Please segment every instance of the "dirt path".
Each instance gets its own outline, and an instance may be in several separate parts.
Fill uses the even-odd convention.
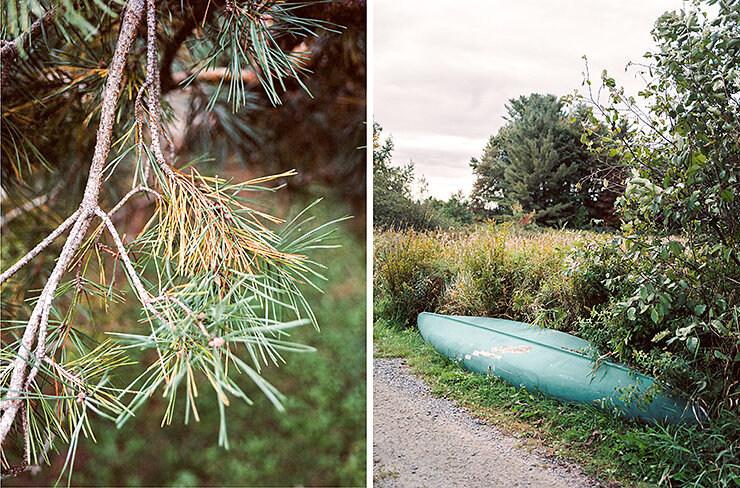
[[[559,488],[600,486],[582,474],[578,467],[559,462],[553,462],[517,447],[517,439],[505,435],[490,426],[482,424],[449,401],[431,396],[427,385],[411,374],[401,359],[374,358],[374,405],[373,432],[374,486],[387,488],[408,487],[536,487]]]

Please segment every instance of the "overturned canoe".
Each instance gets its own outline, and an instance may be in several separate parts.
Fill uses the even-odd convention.
[[[416,321],[423,339],[444,355],[463,364],[468,369],[476,373],[496,375],[516,387],[533,389],[567,402],[579,402],[619,411],[627,417],[638,417],[649,422],[663,421],[696,423],[703,413],[685,399],[663,392],[655,380],[623,365],[607,361],[594,362],[595,348],[589,342],[566,333],[507,320],[478,317],[448,316],[422,312]]]

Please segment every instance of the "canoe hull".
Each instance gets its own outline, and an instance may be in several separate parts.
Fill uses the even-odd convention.
[[[666,421],[673,423],[698,421],[694,408],[684,399],[663,393],[653,378],[641,374],[622,365],[602,360],[597,366],[593,358],[595,348],[587,341],[565,333],[507,320],[476,317],[451,316],[423,313],[416,320],[423,339],[444,355],[459,362],[467,369],[480,374],[489,374],[502,378],[513,386],[533,389],[567,402],[584,403],[620,412],[627,417],[637,417],[649,422]]]

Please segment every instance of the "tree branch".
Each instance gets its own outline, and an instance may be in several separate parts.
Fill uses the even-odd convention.
[[[130,276],[130,279],[139,297],[139,299],[146,307],[150,307],[152,302],[152,298],[150,294],[143,285],[130,259],[120,236],[109,216],[103,210],[98,207],[94,212],[103,222],[107,228],[113,239],[119,252],[119,256]],[[158,311],[154,310],[158,316]]]
[[[7,270],[0,275],[0,284],[4,283],[9,278],[29,262],[59,236],[67,230],[72,225],[76,222],[80,213],[79,208],[48,236]]]
[[[157,25],[155,0],[147,0],[147,70],[148,98],[151,120],[149,127],[150,130],[152,151],[155,157],[157,164],[168,178],[174,178],[174,174],[171,167],[166,161],[161,148],[161,131],[162,127],[161,106],[161,91],[159,70],[157,59],[156,27]],[[145,174],[143,180],[145,184],[148,174]]]
[[[199,81],[214,82],[219,82],[224,78],[227,82],[233,77],[231,72],[226,68],[214,68],[202,70],[195,75],[195,80]],[[246,83],[256,82],[258,79],[256,73],[250,69],[245,69],[240,72],[241,79]],[[180,71],[171,75],[172,79],[175,84],[179,84],[194,74],[190,71]]]
[[[165,46],[162,58],[161,71],[161,88],[164,93],[167,93],[176,87],[181,82],[173,79],[172,68],[172,64],[176,55],[182,44],[190,35],[195,27],[195,23],[194,16],[188,16],[175,34]]]
[[[20,53],[20,45],[24,50],[28,50],[32,45],[35,39],[52,23],[58,12],[57,8],[53,7],[33,23],[29,31],[24,33],[11,42],[5,43],[0,50],[0,58],[2,61],[2,69],[0,72],[0,101],[2,98],[2,88],[4,88],[7,74],[14,65]]]
[[[131,0],[122,20],[115,52],[110,65],[102,102],[100,121],[94,153],[83,199],[78,210],[79,214],[54,268],[40,295],[25,329],[14,365],[8,391],[0,404],[0,409],[5,410],[0,419],[0,446],[4,442],[22,402],[19,397],[23,394],[27,367],[30,351],[38,332],[39,339],[45,337],[49,311],[57,288],[65,271],[82,243],[97,208],[103,169],[110,150],[115,114],[121,87],[126,60],[144,10],[143,0]]]
[[[122,240],[108,214],[98,207],[95,213],[103,222],[108,229],[118,249],[119,257],[123,263],[129,275],[132,284],[138,296],[140,301],[146,310],[150,312],[162,321],[174,329],[174,325],[161,314],[152,304],[161,299],[161,297],[154,298],[146,289],[140,279],[126,250]]]

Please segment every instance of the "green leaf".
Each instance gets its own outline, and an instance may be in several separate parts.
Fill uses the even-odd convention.
[[[652,338],[651,342],[658,342],[668,336],[671,332],[668,328],[658,333]]]

